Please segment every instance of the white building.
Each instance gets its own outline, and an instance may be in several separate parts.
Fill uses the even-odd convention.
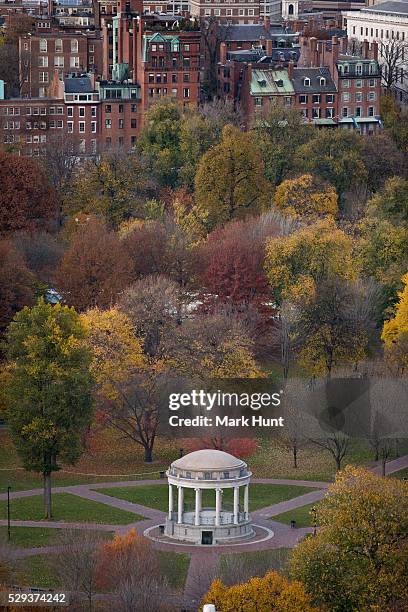
[[[371,42],[376,40],[379,44],[379,60],[383,65],[383,70],[386,70],[386,61],[384,57],[387,52],[400,53],[400,59],[396,62],[394,92],[398,102],[408,104],[408,0],[388,0],[364,8],[359,11],[350,11],[343,14],[349,39],[356,39],[361,42],[365,40]]]
[[[190,453],[172,463],[167,473],[169,489],[169,505],[165,528],[165,535],[171,538],[200,545],[209,545],[221,542],[233,542],[238,539],[253,536],[253,531],[249,511],[249,485],[251,474],[245,462],[223,451],[206,449]],[[229,504],[222,500],[225,490],[232,490],[232,498]],[[206,506],[203,502],[203,491],[206,496],[214,496],[214,502]],[[187,491],[194,491],[192,506],[186,501],[185,493]]]

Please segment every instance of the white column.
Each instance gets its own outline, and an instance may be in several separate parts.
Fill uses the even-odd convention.
[[[233,515],[234,524],[238,524],[239,508],[239,487],[234,487],[233,509],[234,517]]]
[[[195,525],[200,525],[200,521],[201,503],[201,489],[196,487],[195,492]]]
[[[174,485],[169,484],[169,492],[168,490],[169,496],[168,516],[168,517],[171,521],[172,518],[172,515],[174,508],[173,486]]]
[[[245,485],[244,494],[244,508],[245,518],[248,519],[249,513],[249,484],[247,484]]]
[[[220,524],[221,503],[221,489],[217,487],[216,492],[216,498],[215,517],[215,526],[219,526]]]
[[[183,514],[184,496],[184,490],[182,486],[178,486],[178,524],[182,523]]]

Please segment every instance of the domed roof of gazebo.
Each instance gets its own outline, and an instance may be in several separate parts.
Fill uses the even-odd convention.
[[[219,471],[246,467],[246,463],[230,454],[223,451],[212,449],[204,449],[202,450],[194,451],[173,462],[171,465],[172,468],[187,470],[197,470],[202,471],[206,470]]]

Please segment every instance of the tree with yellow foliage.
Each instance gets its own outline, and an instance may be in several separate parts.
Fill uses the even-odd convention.
[[[334,187],[321,179],[317,178],[311,174],[305,174],[296,178],[283,181],[277,188],[275,192],[274,201],[277,208],[286,214],[297,218],[315,220],[321,217],[330,216],[335,216],[338,211],[338,199],[336,191]]]
[[[384,322],[383,331],[381,337],[384,343],[386,356],[403,370],[408,366],[408,273],[402,279],[404,286],[403,291],[399,293],[399,300],[396,306],[395,316],[391,319]]]
[[[381,477],[363,468],[348,466],[337,474],[335,483],[329,486],[328,494],[319,505],[317,511],[317,522],[321,526],[316,537],[304,540],[294,550],[290,566],[291,576],[303,582],[314,603],[334,612],[379,610],[404,609],[408,600],[408,484],[397,479]]]
[[[226,125],[223,130],[221,142],[205,153],[200,160],[195,178],[195,193],[196,203],[194,209],[195,216],[209,233],[216,225],[222,225],[231,220],[244,217],[262,211],[269,205],[271,194],[271,186],[264,176],[264,171],[262,159],[250,133],[241,131],[232,125]]]
[[[306,593],[302,584],[296,581],[290,582],[274,570],[261,577],[254,577],[245,583],[227,587],[218,578],[213,582],[208,592],[203,599],[202,604],[211,603],[215,605],[217,612],[263,612],[317,612],[318,608],[313,606],[310,597]]]
[[[336,275],[345,279],[353,277],[352,246],[352,241],[343,231],[337,228],[333,220],[325,219],[289,235],[271,238],[267,243],[266,251],[265,268],[276,301],[280,304],[283,299],[310,293],[318,282]]]

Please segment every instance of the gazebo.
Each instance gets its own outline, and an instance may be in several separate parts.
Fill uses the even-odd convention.
[[[190,453],[172,463],[167,473],[169,490],[169,505],[165,528],[165,534],[170,538],[202,545],[209,545],[252,536],[253,532],[249,512],[249,485],[251,474],[245,462],[225,452],[211,449],[206,449]],[[214,505],[209,498],[215,499]]]

